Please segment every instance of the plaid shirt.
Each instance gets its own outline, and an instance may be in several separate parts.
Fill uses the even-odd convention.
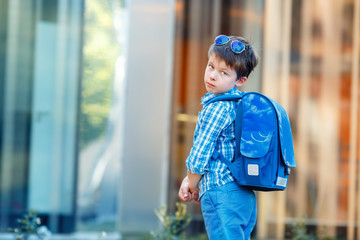
[[[214,151],[218,151],[222,153],[224,157],[230,161],[234,158],[235,144],[235,131],[234,127],[235,113],[235,101],[218,101],[208,104],[206,103],[211,99],[219,95],[208,93],[202,98],[203,109],[199,114],[194,135],[193,146],[187,159],[186,160],[186,167],[190,172],[204,175],[199,183],[200,193],[200,198],[206,191],[233,181],[235,180],[231,175],[226,165],[218,160],[210,159]],[[242,94],[235,88],[223,94]]]

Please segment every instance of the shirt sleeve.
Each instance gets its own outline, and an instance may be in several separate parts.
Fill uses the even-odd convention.
[[[222,130],[229,126],[231,123],[231,119],[229,116],[228,108],[226,102],[219,101],[210,104],[204,108],[200,115],[197,123],[193,146],[187,159],[186,160],[186,166],[188,171],[202,175],[207,170],[208,161],[210,160],[213,153],[215,149],[218,138]]]

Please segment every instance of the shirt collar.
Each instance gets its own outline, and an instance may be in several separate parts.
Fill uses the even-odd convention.
[[[241,94],[237,87],[234,88],[229,91],[224,93],[214,94],[208,92],[205,96],[201,98],[201,101],[204,106],[208,101],[217,96],[222,95],[235,94],[239,94],[239,95]]]

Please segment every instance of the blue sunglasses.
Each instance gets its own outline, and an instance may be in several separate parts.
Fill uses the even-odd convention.
[[[241,42],[237,40],[235,40],[231,42],[231,49],[235,54],[239,54],[243,52],[245,49],[245,45]],[[227,44],[230,40],[230,38],[228,36],[224,35],[220,35],[215,38],[215,44],[219,46]]]

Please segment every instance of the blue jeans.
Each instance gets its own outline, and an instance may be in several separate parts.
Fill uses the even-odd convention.
[[[257,207],[255,195],[253,191],[240,187],[236,182],[232,182],[208,191],[201,197],[201,207],[207,233],[210,240],[250,240],[250,235],[255,225],[256,221]]]

